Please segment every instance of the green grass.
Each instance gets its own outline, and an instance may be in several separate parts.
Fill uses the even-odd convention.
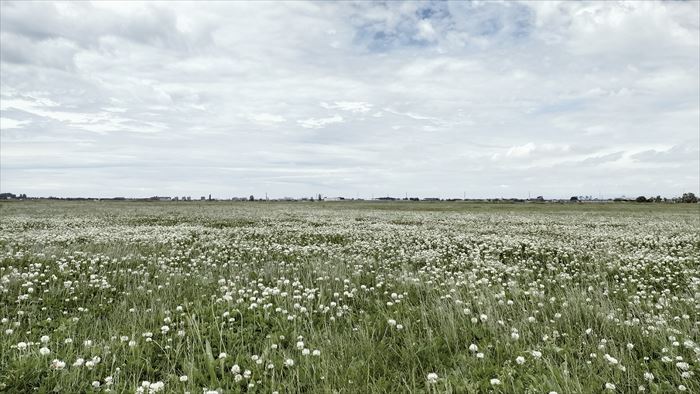
[[[600,393],[608,382],[619,392],[637,392],[640,386],[651,393],[699,392],[700,206],[689,204],[495,204],[452,202],[329,202],[323,203],[27,201],[0,204],[0,391],[12,393],[37,392],[135,392],[143,381],[164,383],[162,392],[202,392],[204,388],[220,392],[341,393],[423,392]],[[93,366],[74,366],[75,360],[100,358]],[[428,373],[438,374],[436,383],[428,382]],[[49,355],[41,355],[40,347],[51,349]],[[241,373],[230,371],[236,363]]]

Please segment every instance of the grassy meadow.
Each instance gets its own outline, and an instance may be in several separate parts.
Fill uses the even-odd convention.
[[[24,201],[0,203],[0,392],[15,393],[275,393],[614,393],[700,393],[700,207],[696,204],[527,204],[329,202],[324,203]]]

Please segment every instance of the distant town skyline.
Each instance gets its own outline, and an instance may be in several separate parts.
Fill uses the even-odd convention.
[[[0,192],[25,193],[30,196],[94,197],[211,196],[222,198],[268,195],[275,198],[323,195],[370,198],[374,196],[466,198],[568,198],[575,195],[676,197],[686,192],[700,193],[700,3],[696,2],[346,2],[220,2],[216,3],[62,2],[1,2],[0,8]]]

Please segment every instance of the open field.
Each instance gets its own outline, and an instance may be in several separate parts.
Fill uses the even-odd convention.
[[[507,393],[700,392],[700,207],[696,204],[538,204],[388,203],[60,202],[31,201],[0,203],[0,392],[170,392],[347,393],[400,392]]]

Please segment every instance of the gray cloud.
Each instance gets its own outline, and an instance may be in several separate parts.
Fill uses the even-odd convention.
[[[87,3],[2,2],[0,17],[0,190],[42,195],[96,195],[211,194],[224,197],[268,192],[271,196],[325,194],[369,197],[373,194],[460,196],[526,196],[528,191],[550,197],[577,194],[678,194],[699,188],[700,45],[697,3],[661,3],[495,2],[283,3]]]

